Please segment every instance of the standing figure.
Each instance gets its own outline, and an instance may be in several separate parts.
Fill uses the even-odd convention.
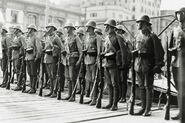
[[[65,57],[64,61],[65,69],[65,76],[68,82],[68,96],[63,100],[75,101],[75,93],[76,93],[75,91],[72,97],[72,93],[74,89],[77,77],[78,69],[80,65],[81,61],[82,53],[82,46],[79,37],[76,35],[74,33],[75,28],[72,23],[65,23],[67,24],[63,27],[66,28],[67,34],[65,42],[65,52],[62,52]]]
[[[23,58],[25,57],[23,57],[25,54],[26,40],[24,36],[23,37],[23,33],[21,27],[18,25],[14,27],[14,35],[15,35],[13,40],[11,48],[12,48],[12,54],[13,66],[14,66],[17,77],[16,76],[17,80],[17,85],[14,89],[14,91],[18,91],[22,90],[22,84],[23,74],[25,71],[24,67],[25,68],[26,67],[24,63],[25,62]]]
[[[57,30],[57,29],[53,23],[49,23],[47,27],[46,25],[47,33],[45,45],[44,51],[45,53],[44,58],[44,62],[46,66],[46,70],[49,77],[50,84],[51,84],[50,88],[50,92],[44,96],[48,97],[49,96],[53,98],[57,96],[57,92],[56,79],[56,65],[58,61],[58,57],[60,54],[61,48],[61,44],[60,40],[55,31]]]
[[[36,93],[37,75],[38,74],[37,69],[38,68],[36,64],[39,64],[37,63],[38,61],[41,57],[41,50],[42,50],[40,41],[38,39],[36,36],[36,32],[37,32],[36,26],[31,24],[27,27],[28,29],[28,38],[26,42],[26,55],[25,57],[26,63],[28,74],[30,77],[30,90],[28,90],[28,93],[31,94]]]
[[[179,108],[182,108],[180,102],[183,100],[180,100],[180,93],[183,93],[182,88],[180,92],[180,89],[182,85],[182,84],[180,80],[180,68],[183,67],[185,67],[180,63],[184,60],[181,58],[184,58],[184,54],[185,48],[184,50],[185,44],[184,46],[185,38],[185,30],[184,32],[185,24],[185,7],[184,7],[180,9],[180,10],[176,12],[176,16],[179,22],[179,23],[178,27],[174,29],[171,35],[171,38],[169,46],[169,50],[170,54],[173,58],[172,59],[172,72],[175,85],[176,89],[178,92],[178,104]],[[181,118],[180,111],[177,115],[172,117],[173,120],[177,120]],[[179,109],[182,110],[184,109]]]
[[[102,108],[106,109],[110,109],[112,111],[118,110],[118,104],[117,106],[119,99],[119,91],[118,68],[124,68],[126,64],[125,65],[125,60],[124,56],[126,47],[124,43],[123,38],[115,32],[116,25],[116,21],[113,19],[109,19],[104,23],[105,27],[105,31],[107,34],[106,38],[105,39],[105,50],[102,54],[105,58],[104,66],[105,74],[105,80],[107,83],[108,88],[109,92],[109,104]]]
[[[158,38],[155,33],[150,32],[153,30],[152,29],[149,16],[145,15],[143,16],[141,16],[136,22],[138,25],[139,34],[137,35],[136,40],[136,49],[133,53],[135,57],[135,69],[138,80],[139,87],[140,89],[142,106],[140,110],[136,113],[134,114],[137,115],[149,116],[151,115],[151,111],[153,95],[153,90],[154,74],[159,72],[164,64],[161,62],[160,64],[159,60],[158,62],[160,54],[163,54],[163,52],[159,52],[164,50],[159,49],[158,51],[158,48],[160,48],[161,43],[158,43]],[[156,45],[157,43],[158,45],[158,46]]]
[[[101,41],[101,37],[94,32],[94,31],[96,27],[96,22],[94,21],[88,21],[86,25],[87,30],[86,28],[87,35],[85,41],[85,48],[84,52],[86,53],[85,59],[86,71],[86,76],[85,76],[87,88],[87,96],[90,92],[92,93],[91,98],[91,100],[86,103],[90,103],[90,105],[94,105],[96,104],[96,100],[98,95],[98,85],[94,82],[95,80],[96,73],[98,69],[97,68],[97,57],[98,57],[100,53]],[[94,89],[92,91],[92,85]]]

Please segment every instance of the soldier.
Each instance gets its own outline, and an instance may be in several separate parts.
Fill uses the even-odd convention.
[[[27,92],[30,94],[36,93],[36,88],[37,74],[38,74],[37,70],[38,66],[35,64],[40,64],[36,62],[38,62],[38,61],[41,57],[41,45],[39,40],[37,39],[36,34],[37,31],[36,26],[31,24],[27,27],[28,29],[28,38],[26,44],[26,54],[25,58],[27,67],[28,74],[30,77],[30,87],[31,87],[29,91]]]
[[[68,82],[68,96],[63,100],[75,101],[75,93],[73,97],[72,96],[72,92],[75,86],[76,81],[77,77],[78,67],[80,66],[82,55],[82,46],[80,40],[78,36],[74,34],[75,27],[74,27],[73,23],[65,23],[67,24],[63,27],[66,29],[67,33],[66,39],[65,42],[65,52],[63,52],[63,55],[67,57],[64,58],[66,58],[64,62],[65,68],[65,75],[66,79]]]
[[[170,55],[174,57],[172,60],[172,72],[175,85],[177,92],[178,90],[179,95],[181,95],[179,94],[184,92],[179,91],[179,90],[182,85],[182,83],[180,83],[180,69],[183,65],[180,64],[182,60],[181,56],[184,51],[184,47],[185,47],[183,42],[185,41],[185,34],[184,30],[185,24],[185,7],[182,8],[178,11],[176,13],[177,18],[179,22],[179,26],[175,29],[173,31],[171,37],[169,48]],[[173,120],[177,120],[181,118],[180,111],[176,116],[172,117]],[[182,108],[180,103],[179,97],[178,95],[178,101],[179,105],[178,106]],[[182,110],[181,108],[180,110]]]
[[[25,53],[25,51],[24,50],[26,45],[25,38],[23,35],[23,33],[21,27],[18,25],[14,27],[14,36],[15,34],[12,44],[12,57],[13,63],[15,70],[15,71],[17,75],[17,85],[14,89],[14,91],[18,91],[22,90],[22,84],[23,74],[21,73],[25,72],[23,68],[22,71],[21,72],[20,70],[22,66],[24,68],[25,67],[23,61],[24,63],[23,57]],[[22,60],[22,65],[21,63]]]
[[[108,86],[109,94],[109,104],[102,108],[105,109],[111,109],[111,111],[114,111],[118,109],[117,103],[118,104],[119,93],[119,89],[118,72],[118,68],[124,68],[125,64],[125,60],[124,56],[125,52],[125,46],[123,42],[123,38],[115,32],[116,25],[116,21],[113,19],[109,19],[104,23],[105,27],[105,32],[107,33],[107,37],[105,39],[105,50],[102,54],[105,58],[105,62],[103,66],[104,66],[105,72],[105,78]],[[122,52],[120,54],[116,54],[120,51]]]
[[[127,59],[128,57],[127,61],[127,65],[125,65],[125,68],[121,69],[119,69],[120,77],[120,98],[119,96],[120,100],[120,103],[122,103],[126,102],[127,86],[128,82],[127,84],[128,74],[129,70],[131,61],[131,56],[129,60],[129,57],[130,50],[127,43],[129,42],[126,40],[124,35],[126,32],[124,29],[123,25],[118,25],[116,26],[117,30],[116,28],[118,34],[120,34],[120,36],[125,40],[123,40],[125,44],[127,47],[127,52],[128,50],[127,55],[128,56]]]
[[[51,84],[50,91],[49,93],[44,96],[48,97],[49,96],[53,98],[57,96],[56,94],[57,92],[56,75],[56,64],[58,61],[58,56],[60,55],[61,47],[62,49],[61,44],[61,42],[58,36],[57,36],[55,31],[57,30],[57,29],[54,24],[50,23],[50,25],[49,23],[47,27],[46,25],[47,33],[47,35],[45,44],[44,53],[45,51],[44,62],[46,66],[46,70],[49,77],[50,83]]]
[[[133,54],[136,58],[135,59],[135,70],[138,78],[138,82],[140,90],[141,96],[142,106],[140,110],[136,113],[134,114],[137,115],[150,116],[151,114],[151,110],[153,93],[153,89],[154,73],[159,73],[160,70],[161,72],[161,67],[164,65],[162,61],[161,64],[158,60],[160,54],[163,54],[163,49],[158,49],[162,43],[158,44],[158,39],[156,35],[157,34],[152,33],[152,29],[149,16],[145,15],[142,16],[135,22],[139,25],[138,26],[139,34],[137,35],[136,40],[136,49],[133,53]]]
[[[9,51],[8,47],[9,49],[8,43],[10,43],[6,41],[9,41],[7,39],[7,35],[8,31],[7,31],[6,27],[2,27],[1,34],[2,39],[1,40],[2,53],[2,57],[1,68],[3,72],[3,81],[1,85],[0,85],[2,88],[6,87],[6,84],[8,80],[8,51],[9,53],[8,49]]]
[[[96,35],[96,33],[94,31],[96,27],[96,22],[94,21],[88,21],[86,25],[86,32],[88,33],[86,38],[85,41],[85,50],[84,50],[86,53],[85,59],[86,71],[86,76],[85,76],[87,88],[87,96],[89,91],[90,93],[91,89],[91,86],[94,86],[94,90],[92,90],[91,100],[88,102],[85,103],[90,103],[90,105],[95,105],[96,103],[98,87],[96,83],[94,83],[95,79],[95,77],[97,69],[97,56],[100,54],[101,42],[102,41],[100,36]]]
[[[79,28],[76,32],[80,40],[82,45],[82,49],[84,49],[85,48],[85,44],[84,44],[85,43],[84,40],[85,40],[84,38],[85,38],[84,30],[82,28]],[[83,72],[85,72],[85,71],[83,71],[84,69],[83,68],[84,66],[83,66],[83,63],[81,63],[80,70],[79,70],[79,75],[78,75],[79,77],[78,78],[79,78],[77,81],[79,81],[80,84],[83,78],[82,77],[83,77]],[[83,86],[79,85],[79,91],[76,92],[76,94],[80,94],[81,93],[81,87]],[[82,61],[83,62],[83,61]]]

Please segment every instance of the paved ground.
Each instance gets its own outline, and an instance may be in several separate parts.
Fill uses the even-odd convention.
[[[78,103],[79,98],[77,98],[76,102],[58,101],[59,100],[43,97],[39,97],[38,95],[34,94],[32,95],[19,92],[15,92],[11,90],[8,90],[0,88],[0,123],[29,123],[27,122],[34,123],[57,123],[72,122],[76,122],[103,123],[107,122],[110,123],[114,122],[117,123],[121,122],[136,123],[149,123],[147,122],[156,123],[176,123],[179,121],[165,121],[164,118],[164,110],[157,110],[157,109],[154,103],[154,105],[153,112],[151,117],[133,116],[128,115],[127,110],[127,104],[119,104],[119,110],[114,112],[107,110],[101,109],[97,109],[94,107],[86,105],[82,105]],[[174,115],[177,111],[177,109],[172,109],[171,114]],[[107,101],[107,99],[103,100],[103,105],[106,105]],[[66,96],[65,92],[62,96]],[[138,108],[136,105],[135,109],[137,110]],[[87,98],[84,99],[87,100]]]

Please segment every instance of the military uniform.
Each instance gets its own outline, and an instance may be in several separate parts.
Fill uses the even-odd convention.
[[[3,72],[3,81],[1,85],[1,87],[6,87],[6,84],[8,80],[8,71],[9,73],[8,69],[8,65],[10,58],[9,60],[10,50],[10,46],[11,42],[9,41],[11,41],[9,37],[5,34],[3,35],[2,36],[1,42],[2,52],[2,59],[1,68]],[[5,30],[7,34],[7,30],[5,28],[1,30]]]
[[[146,28],[148,29],[141,29],[139,33],[136,37],[136,43],[137,55],[135,59],[135,68],[134,66],[137,75],[138,81],[139,86],[141,95],[142,107],[140,111],[134,114],[138,115],[149,116],[151,115],[151,111],[153,92],[153,87],[154,77],[154,73],[157,72],[160,67],[163,66],[163,63],[158,61],[158,56],[163,54],[163,48],[162,50],[158,48],[162,48],[161,43],[156,43],[159,42],[157,37],[156,34],[152,33],[150,29],[151,28]],[[151,26],[150,20],[148,16],[146,15],[144,15],[135,22],[140,23],[144,23],[149,27]]]
[[[58,62],[57,59],[59,54],[61,50],[61,43],[59,37],[54,33],[51,35],[47,36],[45,44],[44,52],[45,52],[44,58],[44,62],[46,66],[46,70],[50,80],[51,85],[50,89],[50,93],[44,96],[50,96],[53,95],[51,94],[56,95],[56,90],[57,92],[56,87],[54,91],[54,89],[56,82],[56,63]]]
[[[25,37],[21,34],[22,32],[23,31],[19,32],[19,34],[16,34],[14,37],[12,44],[12,55],[13,65],[15,69],[15,71],[17,75],[17,87],[14,89],[15,91],[20,90],[23,88],[21,87],[22,85],[23,74],[20,74],[25,72],[23,68],[22,70],[24,71],[20,71],[22,65],[22,67],[26,67],[22,64],[25,64],[20,62],[25,60],[22,60],[23,56],[25,53],[24,48],[25,50],[26,45],[26,41]],[[20,29],[19,26],[18,28]],[[16,28],[17,30],[17,27]]]
[[[73,90],[76,82],[78,70],[76,64],[78,61],[79,63],[79,59],[82,53],[82,47],[79,37],[74,34],[70,34],[72,35],[67,35],[65,42],[65,51],[67,52],[66,57],[62,60],[64,60],[63,62],[65,66],[65,76],[68,82],[69,82],[68,85],[69,90],[68,95],[69,96],[64,99],[68,99],[67,100],[71,98],[71,101],[74,101],[75,97],[71,97],[72,93]]]
[[[185,16],[183,13],[185,12],[185,8],[184,7],[177,11],[176,14],[177,18],[180,24],[179,25],[179,26],[174,29],[171,35],[169,47],[169,52],[172,57],[172,70],[173,78],[175,85],[176,90],[177,88],[178,94],[178,104],[180,111],[176,116],[172,117],[173,121],[174,120],[182,119],[181,120],[182,123],[185,121],[184,116],[185,113],[184,108],[185,107],[184,104],[185,100],[184,95],[184,86],[185,88],[184,79],[184,75],[185,65],[184,61],[185,53],[185,34],[184,27],[181,25],[184,25]],[[178,15],[180,16],[177,16]]]
[[[39,64],[37,62],[37,60],[41,58],[41,46],[40,42],[36,36],[34,31],[34,33],[28,37],[26,44],[26,54],[25,58],[27,67],[28,75],[30,76],[30,80],[31,90],[27,93],[34,93],[36,92],[36,88],[37,74],[38,74],[37,70],[38,66],[35,64]],[[27,28],[31,29],[35,29],[33,30],[38,31],[34,28],[36,27],[31,27],[31,25]]]

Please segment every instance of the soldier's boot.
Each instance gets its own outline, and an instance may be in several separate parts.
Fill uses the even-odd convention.
[[[47,97],[50,97],[52,95],[54,87],[52,86],[54,86],[53,83],[53,79],[50,79],[50,84],[51,82],[50,88],[50,92],[47,94],[43,96]]]
[[[113,87],[111,86],[108,87],[109,93],[109,103],[105,106],[101,108],[105,109],[110,109],[112,107],[113,103]]]
[[[74,90],[75,88],[75,81],[76,83],[75,79],[73,82],[72,80],[72,91],[75,91],[73,95],[72,94],[68,101],[70,102],[74,102],[75,100],[75,98],[76,90]]]
[[[57,96],[58,84],[58,83],[55,78],[54,83],[54,90],[51,96],[49,97],[54,98],[58,97]]]
[[[173,120],[180,120],[181,119],[180,114],[179,112],[178,114],[175,114],[177,115],[170,118]]]
[[[33,78],[34,77],[30,76],[30,83],[29,84],[30,88],[29,89],[24,91],[23,93],[29,93],[30,89],[31,90],[33,82]]]
[[[21,74],[17,74],[17,86],[12,90],[17,91],[21,91],[22,90],[21,83]]]
[[[70,96],[71,98],[72,92],[72,82],[71,81],[67,81],[69,82],[68,87],[68,96],[62,100],[69,100]]]
[[[152,88],[147,88],[146,92],[147,90],[146,95],[146,108],[144,113],[143,116],[151,116],[151,112],[152,102],[153,97],[152,99],[153,95],[153,91]]]
[[[36,85],[37,77],[33,76],[32,80],[31,89],[31,90],[27,93],[32,94],[36,93]]]
[[[145,112],[146,104],[146,90],[147,89],[143,88],[141,89],[140,89],[141,103],[141,109],[136,113],[133,115],[141,115]]]
[[[96,105],[98,94],[98,85],[96,84],[94,88],[94,92],[92,94],[92,100],[90,104],[89,105],[91,106]]]
[[[115,111],[118,110],[118,106],[117,106],[119,99],[119,92],[118,88],[114,87],[113,92],[113,104],[111,108],[111,111]]]
[[[89,82],[89,85],[87,90],[86,97],[90,97],[91,88],[92,84],[92,82]]]

